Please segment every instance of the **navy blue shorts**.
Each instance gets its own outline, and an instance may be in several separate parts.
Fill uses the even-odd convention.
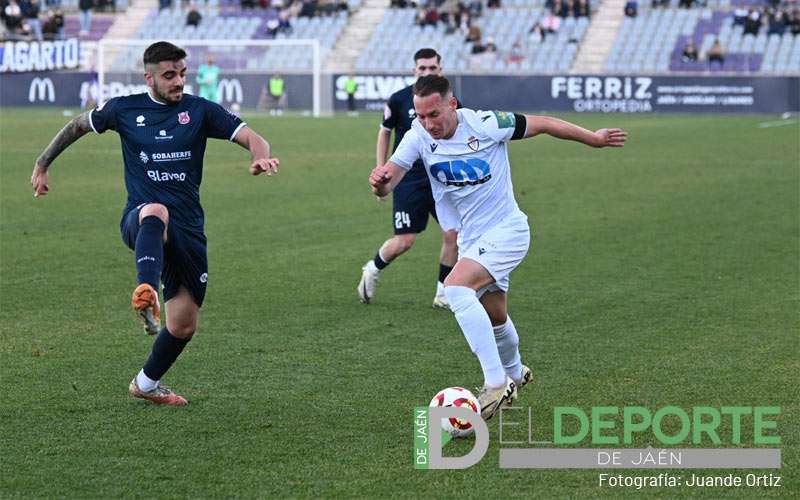
[[[202,306],[206,292],[208,275],[207,246],[207,239],[203,232],[190,230],[168,223],[167,234],[167,241],[164,247],[164,259],[161,279],[164,287],[163,294],[165,302],[177,295],[180,286],[185,287],[190,293],[198,306]],[[120,225],[121,235],[124,242],[131,250],[135,250],[135,243],[139,227],[139,214],[141,205],[123,214]]]
[[[394,234],[414,234],[421,233],[426,229],[429,215],[437,218],[431,187],[428,177],[418,179],[403,179],[395,188],[393,192],[393,218]]]

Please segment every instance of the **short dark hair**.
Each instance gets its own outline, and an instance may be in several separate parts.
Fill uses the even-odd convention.
[[[451,86],[449,80],[443,76],[435,75],[428,75],[418,79],[413,88],[414,94],[420,97],[425,97],[437,93],[443,98],[447,98],[451,90]]]
[[[423,48],[419,50],[414,54],[414,63],[420,59],[427,59],[435,57],[438,63],[442,62],[441,61],[441,56],[437,52],[437,51],[431,48]]]
[[[169,42],[163,41],[152,43],[144,52],[143,59],[144,64],[157,64],[163,61],[178,61],[186,58],[187,54],[185,50]]]

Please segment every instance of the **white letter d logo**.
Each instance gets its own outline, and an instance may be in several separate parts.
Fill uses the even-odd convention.
[[[429,437],[429,469],[465,469],[479,462],[483,457],[488,449],[489,443],[489,433],[487,425],[479,415],[470,409],[457,407],[431,407],[429,411],[428,419]],[[441,419],[445,419],[454,417],[471,423],[474,429],[475,441],[473,449],[466,455],[459,457],[442,457],[441,438]]]

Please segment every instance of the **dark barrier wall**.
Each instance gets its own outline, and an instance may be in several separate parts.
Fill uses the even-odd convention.
[[[77,107],[89,99],[96,100],[97,88],[96,77],[88,73],[52,72],[5,74],[0,75],[0,106],[46,106]],[[250,74],[231,77],[222,74],[220,80],[219,89],[223,105],[228,106],[234,103],[247,108],[255,108],[266,100],[267,84],[271,74],[256,75]],[[284,75],[288,107],[292,109],[307,110],[312,109],[312,78],[308,75]],[[136,75],[108,74],[102,90],[105,99],[122,95],[147,91],[143,78]],[[194,82],[197,75],[189,74],[187,82]],[[186,91],[192,93],[192,85],[186,85]]]
[[[452,80],[458,97],[469,107],[527,111],[539,110],[569,112],[746,112],[770,113],[800,110],[800,77],[738,77],[556,76],[453,76]],[[51,72],[0,74],[0,106],[52,106],[73,107],[97,95],[97,86],[89,73]],[[235,103],[247,108],[255,108],[266,99],[266,87],[270,74],[248,75],[222,76],[219,89],[225,106]],[[415,81],[410,75],[357,75],[358,89],[356,95],[358,109],[381,110],[391,93]],[[310,75],[285,75],[288,107],[297,110],[309,110],[312,106],[312,79]],[[142,77],[110,74],[102,90],[106,98],[146,91]],[[346,110],[345,76],[337,75],[333,80],[335,110]],[[189,74],[189,82],[193,82],[195,77]]]
[[[485,76],[451,76],[457,97],[468,107],[479,109],[536,110],[571,112],[702,112],[770,113],[800,110],[800,77],[758,77],[586,76]],[[414,81],[413,77],[402,75],[359,75],[354,77],[359,84],[356,96],[358,109],[381,109],[391,93]],[[346,109],[345,76],[338,75],[334,78],[336,110]]]

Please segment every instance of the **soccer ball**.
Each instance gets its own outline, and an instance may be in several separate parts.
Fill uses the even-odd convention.
[[[429,407],[460,407],[469,409],[480,415],[480,406],[478,400],[469,390],[459,387],[449,387],[438,392],[433,398],[430,403]],[[452,417],[445,419],[441,419],[441,425],[442,429],[453,437],[460,438],[466,437],[474,433],[474,429],[471,423]]]

